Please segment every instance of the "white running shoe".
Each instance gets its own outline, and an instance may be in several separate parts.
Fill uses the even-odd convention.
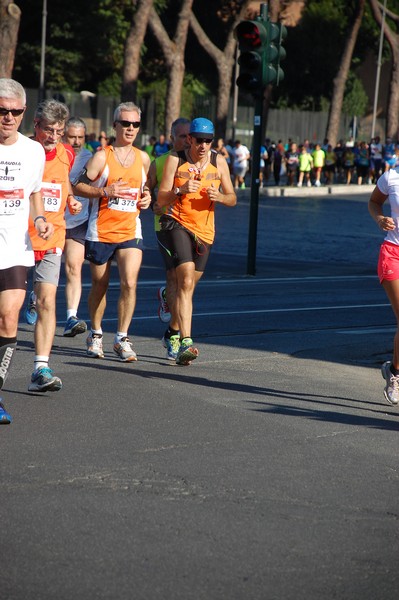
[[[137,361],[137,356],[132,347],[132,345],[128,337],[123,337],[120,341],[115,343],[113,347],[115,353],[117,354],[121,361],[126,362],[130,362]]]
[[[104,358],[103,346],[102,341],[102,335],[90,333],[86,340],[87,350],[87,355],[96,358]]]
[[[381,369],[382,377],[386,380],[386,385],[384,390],[384,394],[385,398],[389,404],[393,405],[397,405],[399,402],[399,376],[396,376],[390,371],[391,361],[387,361],[383,363]]]

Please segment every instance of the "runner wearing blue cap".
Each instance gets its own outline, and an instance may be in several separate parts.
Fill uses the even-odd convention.
[[[232,206],[236,204],[237,198],[232,184],[228,165],[224,157],[211,149],[214,133],[214,125],[210,120],[202,117],[193,120],[190,125],[190,133],[188,137],[189,148],[178,152],[171,152],[165,163],[155,209],[159,210],[163,207],[168,207],[167,212],[160,219],[161,228],[166,234],[166,249],[173,258],[176,270],[177,285],[176,296],[176,309],[180,333],[180,348],[177,354],[176,363],[182,365],[190,364],[199,354],[198,349],[194,346],[191,335],[193,296],[195,288],[204,271],[215,236],[214,212],[216,203]]]

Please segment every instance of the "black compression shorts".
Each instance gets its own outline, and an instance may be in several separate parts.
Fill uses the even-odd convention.
[[[209,256],[212,245],[202,241],[194,234],[185,228],[172,217],[164,215],[160,218],[161,230],[164,234],[163,238],[166,250],[172,257],[175,268],[180,265],[187,262],[194,262],[196,271],[200,272],[204,272]]]

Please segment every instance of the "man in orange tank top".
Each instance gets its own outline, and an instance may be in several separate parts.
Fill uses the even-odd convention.
[[[118,325],[114,340],[113,350],[122,362],[136,361],[137,357],[128,336],[128,329],[132,319],[136,302],[136,291],[138,275],[141,264],[143,243],[140,216],[140,211],[150,206],[151,198],[149,188],[145,186],[150,163],[150,159],[147,153],[133,146],[139,131],[141,114],[140,109],[132,102],[119,104],[114,113],[115,143],[95,153],[73,184],[77,195],[91,199],[91,209],[86,237],[85,256],[90,262],[92,284],[88,299],[91,322],[91,330],[87,339],[87,355],[96,358],[104,358],[102,322],[106,304],[106,295],[110,278],[112,259],[116,259],[120,280],[120,295],[118,303]]]
[[[180,153],[172,152],[166,160],[154,210],[158,211],[167,205],[168,211],[160,220],[162,231],[168,232],[168,250],[173,257],[176,270],[177,285],[176,298],[176,309],[179,325],[181,343],[176,359],[176,364],[187,365],[198,356],[198,350],[194,345],[191,336],[193,297],[195,287],[202,275],[213,243],[215,233],[214,220],[214,211],[217,203],[233,207],[237,201],[231,179],[229,168],[225,158],[220,154],[211,150],[214,133],[213,123],[206,118],[196,118],[190,123],[189,148]]]
[[[64,133],[65,122],[69,115],[68,107],[59,101],[52,99],[41,102],[36,109],[34,121],[35,134],[34,139],[41,144],[44,149],[46,158],[42,186],[42,194],[44,205],[44,214],[41,218],[53,224],[54,233],[50,240],[45,240],[38,235],[34,223],[30,218],[29,233],[35,255],[34,280],[34,292],[36,296],[37,318],[34,335],[35,345],[34,369],[28,391],[59,391],[62,386],[61,378],[55,376],[48,364],[56,327],[56,295],[60,273],[61,257],[64,248],[66,231],[65,212],[67,204],[72,212],[78,213],[83,205],[74,198],[69,178],[69,172],[73,163],[74,153],[70,146],[65,147],[60,140]]]

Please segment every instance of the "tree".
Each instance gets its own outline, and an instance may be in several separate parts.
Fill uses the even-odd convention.
[[[133,23],[129,31],[126,41],[124,56],[121,98],[123,101],[136,99],[137,85],[140,63],[140,54],[148,24],[150,14],[153,8],[154,0],[139,0]]]
[[[365,6],[365,0],[358,0],[351,28],[348,34],[337,75],[334,79],[332,99],[331,101],[326,136],[334,148],[337,141],[346,83],[349,75],[353,53],[363,17]]]
[[[399,109],[399,35],[393,32],[389,24],[385,19],[384,28],[384,34],[390,46],[392,58],[392,65],[387,114],[386,136],[397,140],[399,129],[399,119],[398,115]],[[369,0],[374,17],[380,28],[382,27],[382,8],[381,3],[376,0]],[[399,16],[388,9],[385,14],[394,22],[396,26],[399,24]]]
[[[21,13],[20,8],[10,0],[0,0],[0,77],[11,78],[13,70]]]
[[[180,11],[177,18],[177,24],[174,37],[171,40],[156,10],[152,8],[149,25],[160,45],[166,62],[168,81],[165,102],[165,131],[169,132],[173,121],[179,117],[181,108],[181,96],[185,70],[185,65],[184,56],[193,0],[182,0]]]
[[[254,4],[249,0],[230,4],[237,4],[235,15],[231,23],[223,51],[211,41],[208,35],[201,26],[193,12],[191,13],[190,24],[200,44],[213,60],[216,66],[218,74],[217,103],[217,107],[215,127],[215,133],[216,137],[224,137],[226,130],[229,102],[231,92],[233,68],[235,63],[236,51],[236,41],[234,37],[234,30],[239,21],[246,17],[249,5]]]

